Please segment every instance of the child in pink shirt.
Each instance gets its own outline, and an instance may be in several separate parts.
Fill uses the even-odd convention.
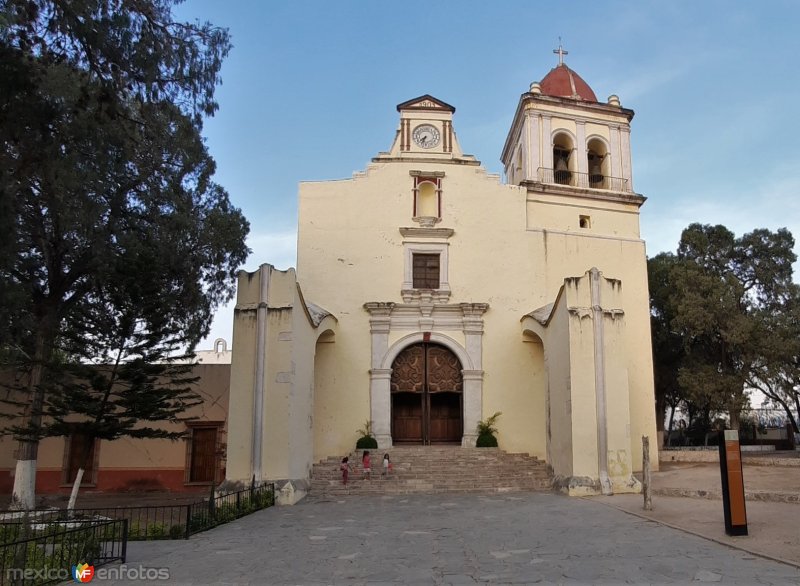
[[[369,451],[364,451],[362,458],[362,463],[364,479],[369,481],[371,472],[371,467]]]

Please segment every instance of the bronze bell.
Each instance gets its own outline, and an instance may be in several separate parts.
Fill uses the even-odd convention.
[[[568,168],[567,161],[563,158],[559,157],[556,162],[554,173],[554,179],[556,183],[561,184],[569,184],[571,179],[571,173]]]
[[[594,164],[590,170],[589,175],[590,185],[594,186],[603,182],[604,176],[601,168],[599,164]]]

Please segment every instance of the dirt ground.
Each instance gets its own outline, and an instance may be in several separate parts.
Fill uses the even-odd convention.
[[[208,493],[204,492],[181,493],[159,492],[102,493],[92,492],[80,493],[76,502],[76,508],[99,508],[148,506],[165,505],[183,505],[197,502],[208,498]],[[69,494],[49,494],[47,495],[38,495],[36,500],[38,508],[56,507],[61,508],[65,507],[69,499]],[[10,503],[10,495],[0,495],[0,508],[7,509]]]

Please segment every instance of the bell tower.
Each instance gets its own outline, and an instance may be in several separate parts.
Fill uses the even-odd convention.
[[[560,62],[540,81],[532,83],[529,90],[521,96],[501,157],[508,183],[573,195],[634,194],[630,142],[630,124],[635,112],[622,106],[616,94],[609,97],[607,103],[599,102],[591,87],[574,71],[564,63],[565,52],[560,45],[555,51]]]

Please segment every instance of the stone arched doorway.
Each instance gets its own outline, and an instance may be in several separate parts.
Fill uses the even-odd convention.
[[[391,431],[393,444],[460,444],[463,436],[463,387],[462,364],[456,355],[444,345],[426,342],[411,345],[402,350],[393,361],[390,385],[391,399]]]

